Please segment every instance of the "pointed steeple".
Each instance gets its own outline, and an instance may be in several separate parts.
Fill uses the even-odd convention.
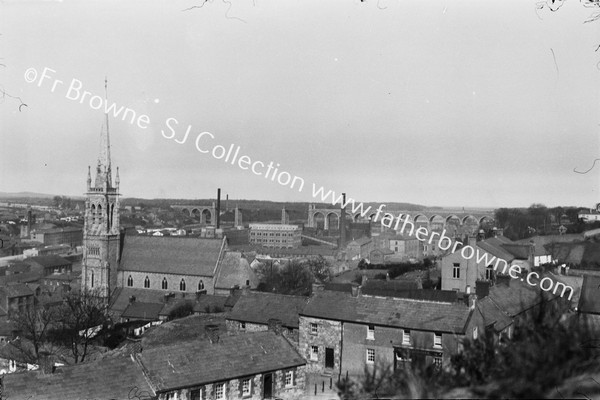
[[[100,149],[97,168],[97,172],[95,184],[95,188],[106,188],[104,189],[112,188],[112,174],[111,167],[110,144],[108,113],[105,111],[105,121],[102,127],[101,132]],[[107,103],[107,80],[105,76],[105,100]]]

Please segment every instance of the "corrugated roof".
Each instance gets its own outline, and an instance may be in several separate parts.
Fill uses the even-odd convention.
[[[125,236],[124,240],[122,256],[119,269],[125,271],[132,271],[177,274],[196,276],[213,276],[221,251],[223,240],[191,238],[139,236]]]
[[[8,399],[61,400],[90,399],[119,399],[138,398],[149,398],[156,395],[148,383],[139,365],[132,358],[128,357],[108,358],[92,362],[61,367],[57,367],[54,373],[44,375],[42,371],[8,374],[3,377],[4,388],[3,395]]]
[[[319,318],[343,321],[419,330],[434,331],[454,333],[463,333],[470,314],[470,309],[462,303],[444,303],[386,297],[378,297],[363,295],[356,297],[344,292],[323,290],[316,293],[310,300],[300,315]]]
[[[150,378],[160,392],[221,381],[304,365],[306,362],[285,338],[270,331],[264,331],[242,334],[233,336],[221,335],[217,344],[209,341],[192,341],[145,350],[138,356],[147,371]]]
[[[299,314],[307,304],[308,298],[301,296],[294,296],[279,294],[259,292],[248,292],[240,297],[227,318],[232,320],[249,322],[261,324],[267,324],[269,319],[278,319],[282,321],[282,325],[287,327],[298,328],[299,324]]]

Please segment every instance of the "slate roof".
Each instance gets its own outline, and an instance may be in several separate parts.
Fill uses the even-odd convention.
[[[260,324],[268,324],[268,319],[278,319],[282,321],[282,325],[286,327],[299,328],[299,314],[307,304],[308,298],[301,296],[294,296],[279,294],[259,292],[250,292],[240,297],[227,318],[231,320],[242,321]]]
[[[490,238],[485,240],[477,242],[475,245],[491,255],[504,260],[508,263],[515,259],[514,255],[502,247],[503,242],[496,238]]]
[[[490,288],[488,297],[502,310],[512,317],[520,314],[543,302],[557,296],[549,292],[542,292],[540,288],[531,286],[525,282],[523,282],[519,279],[514,279],[510,278],[509,285],[502,283],[498,283]]]
[[[419,330],[455,333],[464,333],[471,311],[466,305],[458,303],[448,303],[421,301],[417,300],[385,297],[378,297],[363,295],[353,298],[351,294],[335,291],[328,291],[324,290],[316,292],[300,315],[311,317],[341,321]]]
[[[45,375],[42,371],[36,371],[8,374],[3,377],[4,387],[3,396],[10,400],[22,399],[51,400],[108,399],[148,398],[155,396],[154,391],[149,385],[140,367],[132,357],[119,357],[117,358],[108,358],[86,363],[69,366],[57,367],[54,373]]]
[[[366,237],[363,236],[363,237],[353,240],[346,245],[348,246],[353,245],[357,245],[362,246],[373,241],[371,240],[373,239]]]
[[[256,275],[252,270],[247,260],[243,258],[241,252],[231,252],[226,252],[218,272],[214,287],[220,289],[230,289],[237,285],[241,287],[246,285],[246,281],[250,281],[250,287],[254,288],[258,285],[259,281]]]
[[[578,307],[578,311],[582,313],[596,314],[600,314],[600,276],[594,276],[584,275],[583,285],[579,301]]]
[[[222,240],[192,238],[140,236],[129,236],[125,235],[124,240],[121,261],[119,265],[119,270],[158,273],[178,274],[196,276],[213,276],[218,261],[220,257],[223,244]]]
[[[554,243],[560,243],[581,241],[583,238],[583,234],[568,234],[564,235],[556,235],[536,236],[528,238],[515,241],[515,243],[524,244],[530,244],[532,241],[534,245],[534,255],[539,256],[551,254],[551,252],[544,246]]]
[[[512,319],[499,308],[488,296],[476,302],[476,306],[483,318],[485,327],[492,325],[495,331],[496,332],[500,332],[510,325],[512,324]]]
[[[49,255],[45,256],[38,256],[26,258],[27,262],[34,262],[46,268],[50,268],[68,265],[72,263],[71,262],[62,257],[55,255]]]
[[[510,243],[511,244],[506,243],[508,244],[503,244],[502,247],[509,252],[517,259],[522,259],[520,260],[528,259],[530,254],[530,246],[526,244]]]
[[[154,303],[148,303],[144,302],[134,301],[125,309],[121,315],[122,318],[130,318],[146,320],[158,320],[159,314],[165,305],[166,304]]]
[[[366,282],[361,288],[363,294],[366,294],[382,296],[393,295],[395,292],[411,290],[415,290],[419,288],[416,280],[407,280],[401,279],[386,281],[388,280],[371,279]]]
[[[165,295],[170,293],[163,290],[122,287],[116,289],[112,297],[111,303],[109,307],[112,312],[122,313],[129,305],[129,300],[131,296],[135,296],[136,302],[160,304],[165,304]],[[174,291],[171,300],[176,299],[182,299],[185,292]],[[187,293],[188,298],[194,298],[196,294],[192,293]]]
[[[0,289],[0,291],[3,291],[9,298],[26,296],[30,296],[34,295],[33,290],[23,283],[11,283]]]
[[[157,393],[179,388],[190,387],[220,381],[305,365],[306,361],[300,356],[289,342],[282,336],[270,331],[263,331],[230,336],[221,335],[217,344],[209,341],[192,341],[145,350],[137,356],[147,371],[150,378],[157,388]]]
[[[27,272],[16,274],[10,275],[0,276],[0,286],[6,285],[13,282],[28,283],[32,282],[36,282],[43,277],[43,272],[33,271],[31,272]]]

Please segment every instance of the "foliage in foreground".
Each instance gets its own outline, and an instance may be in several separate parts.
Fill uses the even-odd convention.
[[[356,399],[389,397],[402,398],[445,398],[452,392],[452,397],[503,398],[532,398],[555,397],[556,393],[576,393],[577,388],[569,387],[589,374],[600,372],[600,345],[600,340],[594,338],[596,334],[574,314],[565,319],[558,310],[542,307],[533,315],[517,323],[512,340],[499,343],[491,332],[486,332],[477,340],[465,340],[463,352],[452,357],[449,366],[443,370],[437,370],[431,367],[410,367],[394,371],[391,366],[377,365],[364,373],[360,379],[344,379],[337,385],[342,399]]]

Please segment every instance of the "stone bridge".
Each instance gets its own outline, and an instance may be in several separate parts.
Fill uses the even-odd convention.
[[[171,208],[184,214],[188,215],[193,218],[198,219],[201,224],[205,224],[210,225],[216,223],[216,207],[214,202],[212,205],[171,205]]]
[[[495,222],[493,211],[485,212],[466,212],[462,210],[433,210],[417,211],[397,210],[389,208],[384,208],[379,218],[379,222],[386,213],[392,214],[395,218],[402,214],[402,221],[405,215],[408,215],[408,220],[415,225],[415,227],[423,226],[430,231],[442,231],[444,228],[449,234],[460,232],[475,234],[480,228],[489,228],[493,227]],[[340,208],[332,209],[315,208],[312,204],[308,211],[308,227],[318,228],[326,230],[333,229],[339,229],[340,224],[341,212]],[[346,220],[354,222],[369,222],[375,217],[377,208],[372,206],[368,213],[362,218],[360,213],[352,214],[350,210],[346,209]]]

